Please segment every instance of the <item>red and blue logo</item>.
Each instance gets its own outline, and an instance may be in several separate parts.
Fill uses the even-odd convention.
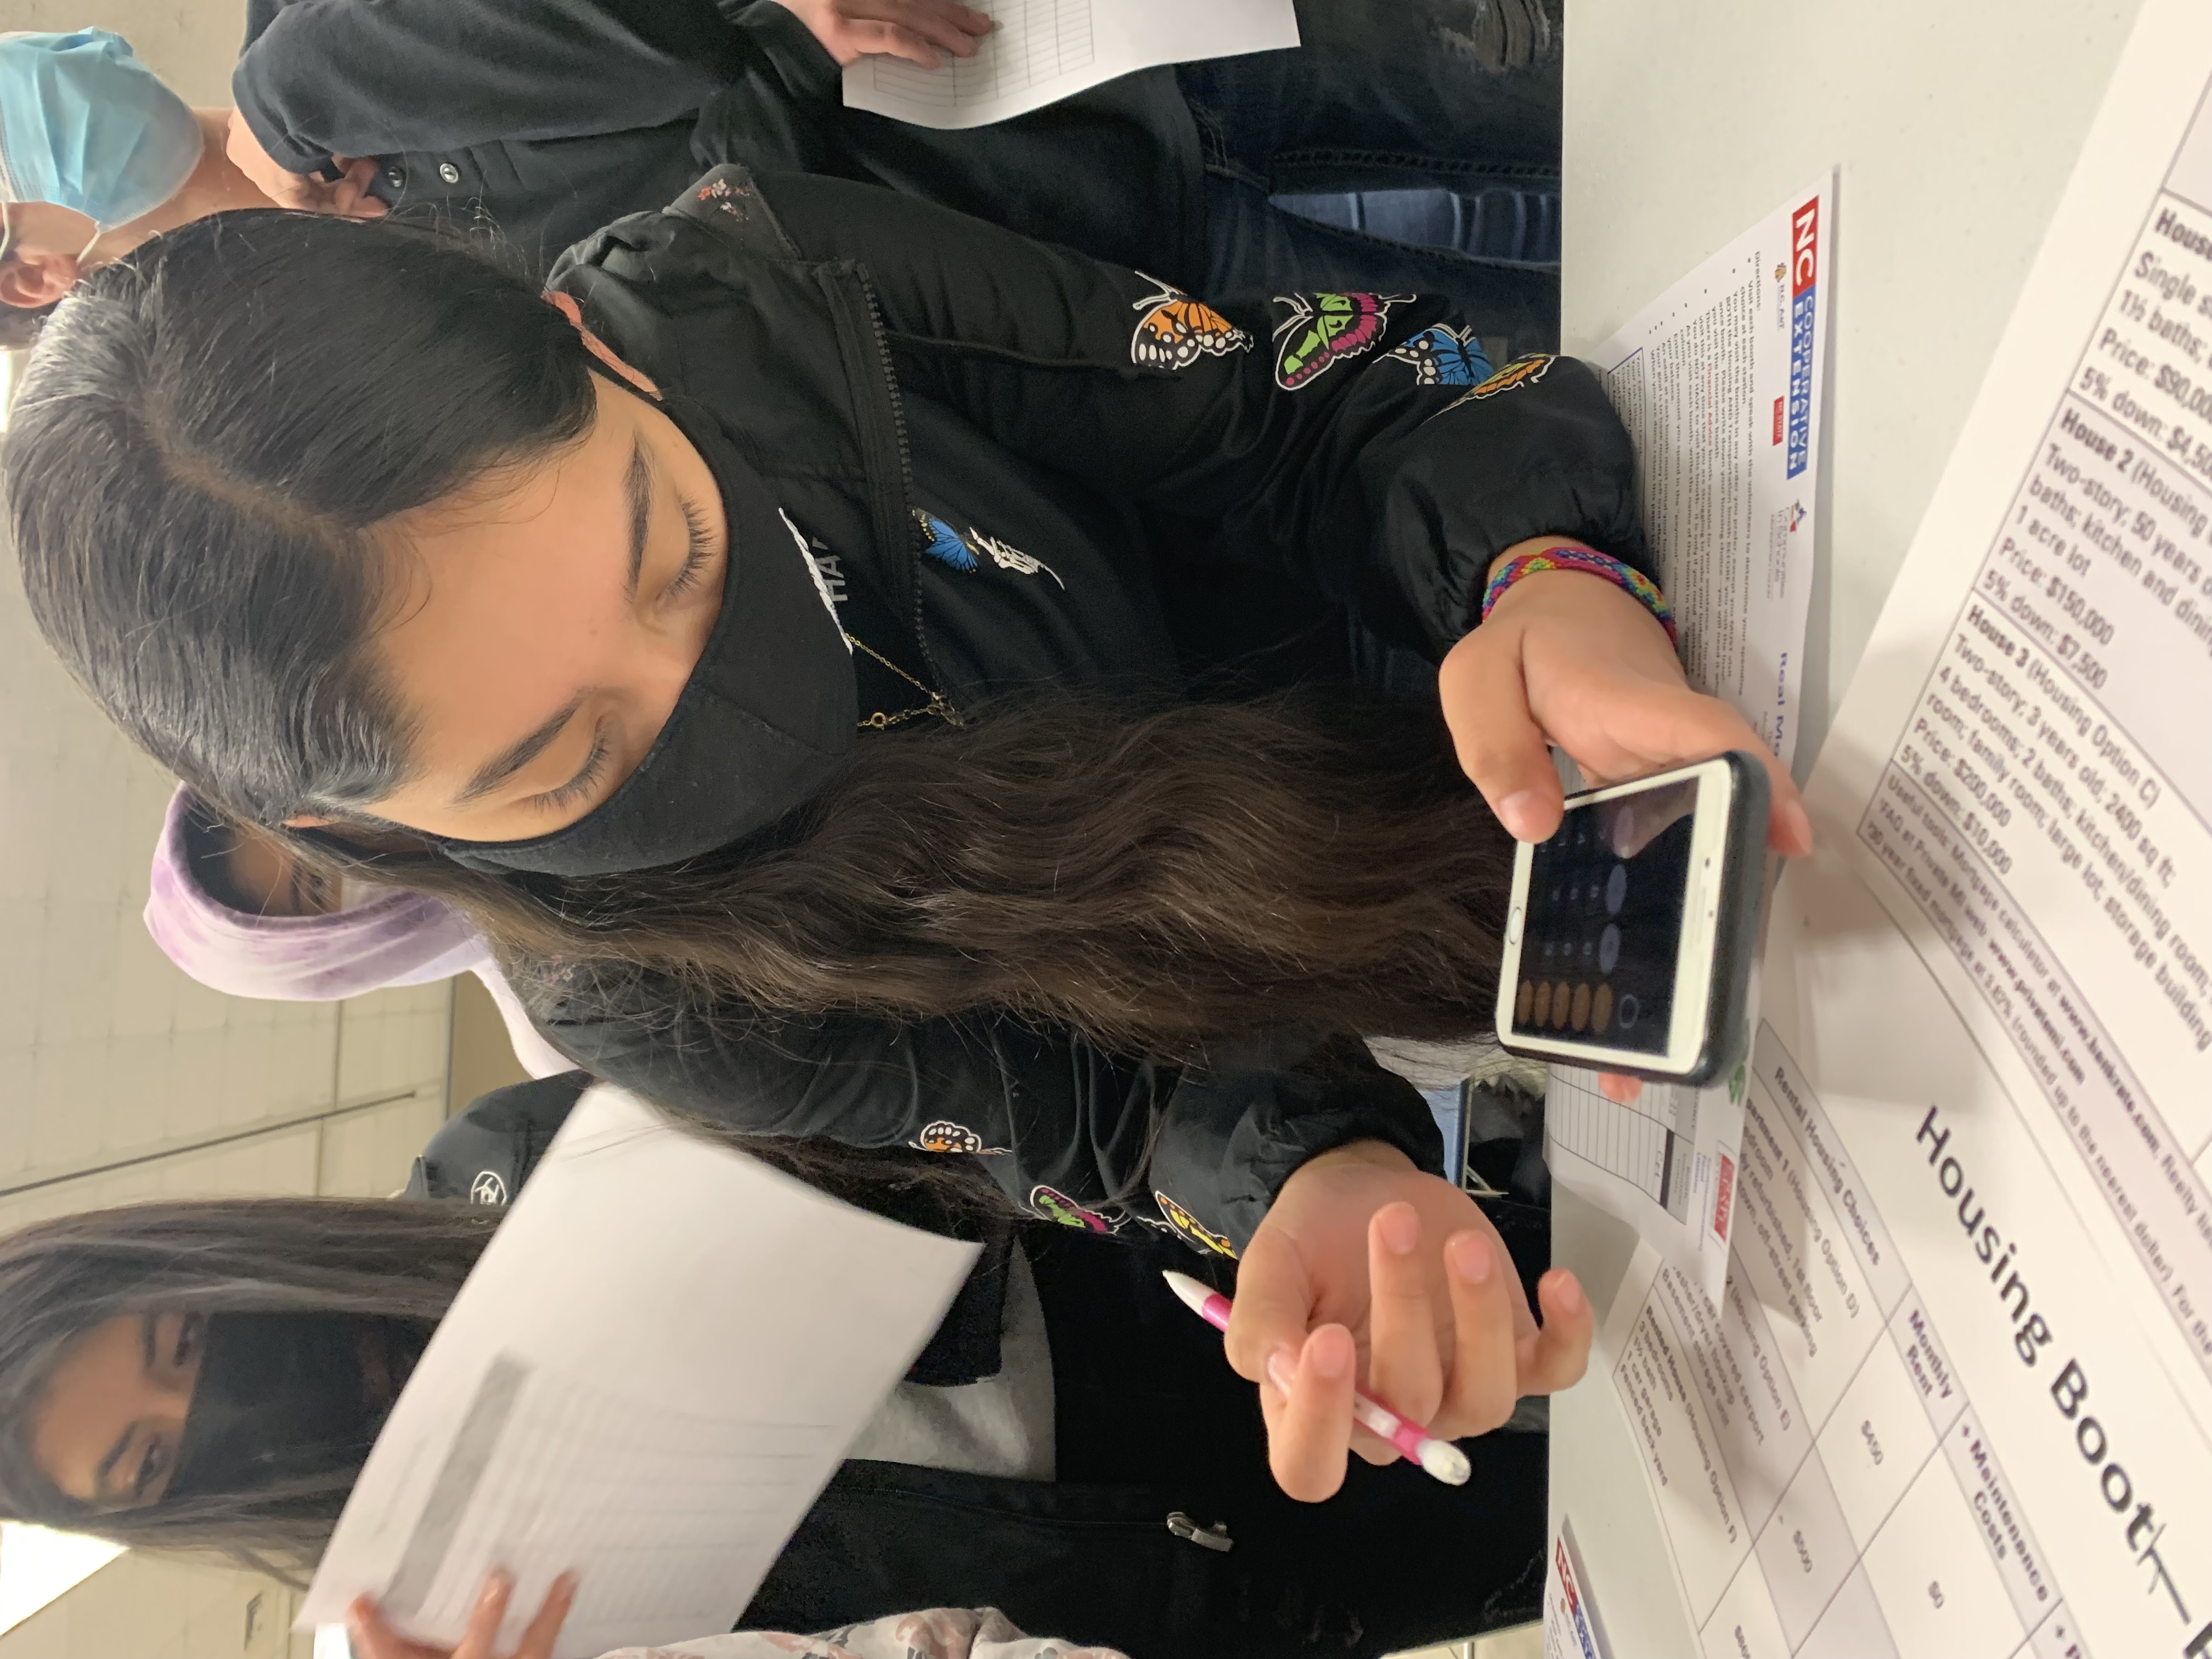
[[[1786,477],[1795,478],[1805,471],[1809,462],[1810,425],[1818,271],[1819,203],[1817,196],[1792,214],[1790,273],[1791,296],[1790,367],[1788,398]]]

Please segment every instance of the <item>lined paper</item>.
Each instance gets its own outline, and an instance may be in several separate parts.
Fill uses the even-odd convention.
[[[975,1247],[913,1231],[840,1204],[738,1153],[681,1130],[623,1091],[600,1087],[581,1099],[431,1341],[372,1453],[302,1606],[299,1628],[338,1621],[356,1595],[373,1594],[398,1627],[422,1642],[456,1643],[486,1573],[504,1567],[519,1583],[501,1645],[512,1646],[556,1576],[574,1568],[581,1587],[559,1646],[560,1659],[587,1659],[617,1647],[663,1644],[731,1628],[842,1455],[932,1333],[973,1261]]]

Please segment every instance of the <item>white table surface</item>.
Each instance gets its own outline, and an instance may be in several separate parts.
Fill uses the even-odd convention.
[[[1808,772],[1998,341],[2137,9],[2134,0],[1566,0],[1563,337],[1569,353],[1601,343],[1668,285],[1832,165],[1838,168],[1823,469],[1799,776]],[[1609,1382],[1594,1372],[1552,1405],[1552,1505],[1570,1514],[1616,1659],[1670,1659],[1698,1654],[1628,1426]],[[1578,1272],[1602,1320],[1634,1249],[1629,1229],[1555,1188],[1554,1260]]]

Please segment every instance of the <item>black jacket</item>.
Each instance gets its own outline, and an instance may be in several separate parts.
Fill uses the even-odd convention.
[[[1024,1626],[1155,1659],[1273,1659],[1290,1655],[1379,1656],[1529,1617],[1542,1583],[1545,1440],[1504,1432],[1463,1443],[1478,1471],[1468,1487],[1447,1488],[1408,1467],[1377,1470],[1354,1462],[1344,1493],[1323,1505],[1293,1504],[1272,1486],[1254,1391],[1226,1367],[1218,1334],[1189,1315],[1158,1280],[1164,1245],[1130,1250],[1040,1223],[1023,1231],[1053,1355],[1056,1479],[1034,1482],[874,1462],[847,1462],[802,1521],[747,1609],[744,1627],[814,1631],[922,1606],[997,1605]],[[493,1091],[443,1126],[417,1162],[409,1195],[502,1203],[520,1188],[587,1079],[574,1073]],[[908,1381],[941,1385],[995,1372],[1005,1281],[1003,1243],[978,1266]],[[1170,1516],[1181,1516],[1231,1547],[1220,1550],[1170,1530]],[[988,1340],[988,1366],[971,1362]]]
[[[1199,133],[1170,69],[1143,71],[1009,121],[958,132],[936,132],[842,106],[841,70],[795,15],[773,0],[250,0],[246,40],[232,80],[235,104],[269,155],[290,172],[318,173],[337,155],[384,162],[373,192],[398,210],[434,210],[465,226],[488,218],[516,252],[540,269],[568,244],[624,215],[666,200],[704,168],[728,160],[765,169],[821,173],[887,185],[1176,280],[1194,281],[1201,251]]]
[[[928,677],[957,704],[1023,686],[1172,681],[1182,659],[1152,579],[1157,561],[1218,588],[1243,571],[1265,592],[1358,611],[1364,623],[1437,658],[1469,629],[1486,565],[1507,544],[1548,531],[1637,553],[1630,446],[1593,374],[1572,359],[1529,359],[1470,390],[1426,383],[1413,338],[1444,320],[1439,303],[1401,296],[1243,296],[1210,310],[1145,277],[897,196],[819,177],[754,177],[722,168],[659,213],[626,219],[570,252],[552,276],[599,336],[663,386],[711,409],[811,544],[845,601],[848,631]],[[584,1066],[663,1103],[758,1132],[975,1153],[1015,1200],[1076,1224],[1126,1194],[1139,1217],[1224,1255],[1242,1248],[1285,1177],[1317,1152],[1356,1139],[1381,1138],[1438,1169],[1439,1139],[1423,1101],[1350,1042],[1289,1032],[1194,1072],[1122,1059],[1071,1031],[979,1016],[899,1024],[860,1015],[775,1016],[723,1005],[709,1022],[665,978],[572,969],[524,990],[549,1037]],[[1367,314],[1327,352],[1295,354],[1318,307]]]
[[[1475,1470],[1468,1486],[1449,1488],[1404,1462],[1377,1469],[1353,1459],[1340,1493],[1319,1505],[1288,1499],[1269,1477],[1256,1391],[1228,1367],[1218,1337],[1158,1285],[1171,1245],[1127,1249],[1040,1224],[1024,1231],[1050,1342],[1054,1389],[1055,1480],[1033,1483],[877,1462],[847,1462],[801,1522],[743,1617],[745,1627],[811,1631],[919,1605],[998,1605],[1023,1628],[1111,1646],[1142,1659],[1289,1659],[1293,1656],[1379,1656],[1416,1649],[1534,1617],[1542,1589],[1546,1504],[1545,1436],[1501,1431],[1462,1443]],[[1224,1552],[1170,1530],[1174,1516],[1225,1541]]]

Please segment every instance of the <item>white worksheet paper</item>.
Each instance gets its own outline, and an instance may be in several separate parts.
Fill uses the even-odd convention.
[[[1661,582],[1675,617],[1685,672],[1693,687],[1733,703],[1785,764],[1795,753],[1814,543],[1832,219],[1832,179],[1801,190],[1671,289],[1591,355],[1637,449],[1640,504]],[[1633,1106],[1606,1100],[1593,1073],[1554,1066],[1547,1103],[1547,1154],[1555,1176],[1632,1225],[1717,1303],[1726,1271],[1742,1126],[1743,1071],[1705,1089],[1646,1083]],[[1756,1018],[1756,985],[1747,1021]]]
[[[1808,792],[1822,848],[1778,889],[1747,1108],[1732,1271],[1718,1311],[1647,1249],[1618,1295],[1595,1368],[1626,1417],[1706,1659],[2199,1659],[2212,1649],[2212,11],[2198,0],[2149,0]],[[1961,276],[1930,288],[1931,310],[1972,302],[1971,250],[1957,250]]]
[[[409,1635],[444,1646],[458,1641],[484,1574],[502,1566],[519,1581],[500,1650],[507,1651],[558,1573],[576,1569],[581,1585],[557,1653],[570,1659],[726,1631],[733,1625],[796,1524],[938,1323],[972,1263],[975,1247],[908,1229],[836,1202],[739,1153],[682,1130],[631,1096],[602,1086],[583,1096],[440,1325],[373,1449],[303,1603],[297,1628],[335,1623],[364,1591]]]
[[[965,0],[971,9],[990,15],[997,25],[969,59],[950,58],[934,70],[888,55],[863,57],[843,70],[844,105],[932,128],[957,129],[985,125],[1024,113],[1134,70],[1165,64],[1297,46],[1300,40],[1291,0]]]

